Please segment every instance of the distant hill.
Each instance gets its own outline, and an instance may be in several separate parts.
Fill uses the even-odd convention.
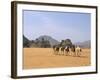
[[[27,38],[23,35],[23,43],[29,42],[29,39]]]
[[[28,38],[26,38],[23,34],[23,47],[29,47],[30,46],[29,43],[30,42]]]
[[[41,41],[42,39],[47,40],[49,41],[51,46],[59,44],[60,42],[55,39],[51,37],[46,35],[43,35],[37,38],[37,39]]]
[[[91,41],[89,39],[88,41],[80,42],[74,43],[74,44],[79,46],[83,48],[91,48]]]

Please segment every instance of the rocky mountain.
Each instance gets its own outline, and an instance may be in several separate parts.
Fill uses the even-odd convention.
[[[37,39],[41,41],[42,41],[42,39],[49,41],[51,46],[59,44],[60,42],[55,39],[51,37],[46,35],[43,35],[37,38]]]
[[[26,38],[23,34],[23,47],[29,47],[30,45],[29,46],[30,40],[29,42],[28,38]]]
[[[28,38],[26,38],[23,34],[23,43],[29,42]]]
[[[74,43],[74,44],[79,46],[83,48],[91,48],[91,41],[89,39],[88,41],[80,42]]]

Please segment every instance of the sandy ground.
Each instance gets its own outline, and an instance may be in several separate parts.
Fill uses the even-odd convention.
[[[24,56],[23,61],[23,69],[27,69],[38,68],[49,68],[64,67],[70,67],[85,66],[89,66],[90,64],[90,49],[83,49],[80,57],[70,56],[72,55],[67,56],[63,55],[54,55],[54,53],[52,49],[53,48],[24,48],[23,51],[23,58]]]

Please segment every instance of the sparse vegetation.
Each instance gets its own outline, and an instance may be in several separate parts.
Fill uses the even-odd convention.
[[[33,41],[28,40],[24,35],[23,37],[23,47],[36,47],[40,48],[38,47],[43,48],[50,48],[51,46],[49,40],[45,40],[43,37],[42,40],[37,39],[35,40],[31,40]]]
[[[69,39],[62,40],[61,42],[58,41],[48,36],[39,36],[41,37],[34,39],[36,40],[28,40],[24,35],[23,38],[23,47],[28,47],[26,48],[31,47],[45,48],[49,48],[54,46],[55,45],[63,46],[67,46],[71,47],[73,45],[71,40]]]

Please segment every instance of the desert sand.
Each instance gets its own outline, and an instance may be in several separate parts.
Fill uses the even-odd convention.
[[[74,67],[85,66],[89,66],[91,64],[90,59],[90,52],[91,54],[90,49],[82,49],[82,51],[80,57],[70,56],[72,55],[67,56],[63,55],[54,55],[54,52],[52,48],[23,48],[23,69],[27,69],[42,68],[54,68],[58,67],[56,68],[61,67]]]

